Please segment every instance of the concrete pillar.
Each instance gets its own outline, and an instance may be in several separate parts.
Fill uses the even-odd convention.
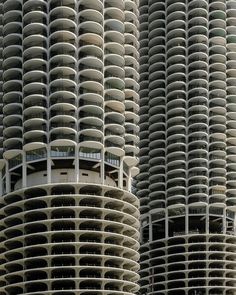
[[[22,188],[27,187],[27,168],[26,157],[26,153],[27,152],[23,151],[22,158]]]
[[[9,193],[11,189],[10,186],[10,182],[11,182],[10,178],[9,167],[9,163],[7,159],[6,164],[6,193]]]
[[[120,165],[118,173],[118,186],[119,188],[123,189],[123,157],[121,157],[120,160]]]
[[[49,147],[47,147],[47,183],[51,183],[51,156],[50,152],[51,148]]]

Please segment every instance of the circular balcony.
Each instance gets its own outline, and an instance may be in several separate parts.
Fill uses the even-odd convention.
[[[79,58],[80,59],[91,57],[97,58],[101,60],[102,61],[103,56],[103,52],[101,48],[95,45],[91,44],[87,43],[89,44],[84,44],[79,50],[78,52]],[[85,61],[86,62],[87,58]]]
[[[74,20],[76,19],[68,19],[64,17],[65,18],[58,18],[54,20],[51,21],[49,28],[49,33],[52,34],[55,32],[65,31],[69,32],[76,33],[77,29],[75,21]]]
[[[63,43],[68,43],[75,46],[76,44],[76,36],[74,32],[71,32],[63,29],[63,30],[58,31],[54,32],[50,35],[50,39],[49,42],[50,46],[53,46],[54,44]]]
[[[24,122],[24,132],[27,133],[25,132],[36,130],[47,131],[47,121],[45,119],[41,118],[31,118]]]
[[[64,79],[57,78],[50,83],[50,96],[52,100],[52,97],[56,96],[56,94],[60,97],[68,96],[73,97],[76,90],[77,85],[74,80],[72,80],[67,77],[63,78]]]
[[[25,50],[34,47],[41,47],[46,49],[47,47],[47,38],[45,36],[39,35],[31,35],[33,36],[29,36],[25,38],[24,37],[23,44],[23,49]]]
[[[33,23],[26,25],[23,29],[23,37],[25,38],[30,36],[39,35],[46,37],[47,37],[47,29],[46,25],[39,23]]]
[[[30,11],[24,15],[23,20],[25,25],[28,25],[32,23],[40,23],[44,24],[48,23],[46,21],[46,13],[42,11],[36,10],[34,11]]]
[[[4,3],[3,5],[3,9],[4,13],[5,13],[12,10],[21,10],[22,8],[21,2],[20,0],[16,0],[16,1],[11,0],[9,1]]]
[[[57,43],[59,44],[54,44],[50,47],[49,51],[50,55],[50,66],[51,70],[53,68],[59,64],[66,65],[70,67],[75,68],[76,62],[76,48],[74,44],[68,43],[64,43],[62,49],[61,43]]]

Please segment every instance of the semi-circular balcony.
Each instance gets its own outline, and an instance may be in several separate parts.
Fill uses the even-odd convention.
[[[109,57],[109,53],[110,54],[114,55],[110,57],[110,65],[115,65],[119,67],[120,63],[123,67],[124,63],[123,57],[125,53],[125,51],[124,47],[120,44],[113,42],[109,42],[104,44],[105,48],[105,51],[106,57]],[[112,64],[112,60],[113,58],[113,62]],[[109,66],[109,64],[106,65]]]
[[[75,33],[77,32],[77,28],[76,24],[74,20],[68,19],[64,17],[65,18],[58,18],[52,21],[51,22],[49,28],[49,33],[52,34],[55,32],[64,31],[73,32],[71,33]]]
[[[4,2],[3,5],[3,9],[4,13],[5,13],[12,10],[20,10],[22,9],[22,5],[21,0],[15,0],[17,1],[11,0],[10,1]]]
[[[22,118],[22,105],[18,102],[12,102],[14,103],[9,103],[4,106],[3,109],[4,119],[4,123],[5,123],[10,126],[10,121],[13,117],[14,115],[19,118]]]
[[[13,47],[13,46],[20,48],[22,45],[22,38],[21,34],[18,34],[14,33],[9,35],[3,38],[3,44],[5,48],[9,46]]]
[[[122,126],[123,126],[125,119],[124,114],[119,112],[119,109],[113,108],[109,108],[107,107],[105,114],[105,124],[107,125],[112,124],[116,124]]]
[[[68,109],[67,112],[63,106],[62,111],[63,109],[63,115],[60,111],[60,109],[58,109],[58,111],[55,109],[51,110],[50,129],[67,127],[68,128],[76,129],[76,120],[74,117],[72,112],[75,110],[73,110],[71,113],[71,109]],[[67,113],[68,110],[68,115]]]
[[[137,27],[138,27],[138,16],[136,15],[135,14],[133,11],[125,11],[125,25],[128,24],[126,25],[132,24]],[[133,27],[132,25],[132,30],[136,30]],[[141,30],[141,32],[143,32],[146,30]]]
[[[76,80],[77,74],[75,70],[70,67],[64,66],[59,66],[57,67],[52,69],[49,73],[49,82],[52,82],[59,79],[63,84],[64,81],[62,80],[72,80],[72,81]],[[54,86],[53,83],[51,83],[52,87]]]
[[[86,33],[82,35],[78,38],[79,44],[80,47],[90,45],[96,46],[100,48],[104,47],[103,46],[103,39],[99,35],[91,33]]]
[[[136,150],[139,140],[139,138],[136,132],[134,131],[126,131],[125,136],[125,146],[131,146],[135,147]],[[135,154],[131,153],[130,155],[127,155],[127,162],[126,160],[127,164],[129,159],[129,162],[133,162],[133,160],[136,164],[137,163],[137,159]]]
[[[73,32],[68,31],[63,29],[52,33],[50,36],[49,42],[50,46],[53,46],[54,44],[61,43],[68,43],[73,45],[76,46],[76,38],[77,40],[75,33]]]
[[[131,66],[125,66],[125,77],[128,78],[132,79],[136,82],[140,81],[139,80],[139,75],[137,71]]]
[[[11,92],[20,92],[21,94],[22,90],[22,82],[19,80],[18,80],[12,79],[14,80],[6,81],[3,86],[3,93],[4,91],[5,95],[7,94],[9,95],[13,93]]]
[[[92,73],[92,70],[97,71],[103,72],[103,63],[100,59],[95,56],[86,56],[82,58],[81,58],[78,64],[79,70],[79,71],[88,70],[90,69]]]
[[[39,35],[42,36],[47,37],[47,29],[46,25],[39,23],[32,23],[25,26],[24,25],[23,32],[23,37],[25,38],[31,36],[35,36]]]
[[[80,23],[90,21],[99,23],[101,26],[103,23],[103,18],[102,13],[96,10],[92,9],[85,9],[87,10],[82,10],[81,13],[80,11],[78,16],[79,18]]]
[[[75,45],[68,43],[63,43],[63,49],[62,47],[62,43],[58,43],[53,45],[49,48],[50,62],[50,67],[51,69],[58,65],[66,65],[70,67],[75,68],[76,62],[77,64],[76,57],[76,49]]]
[[[114,143],[114,146],[123,146],[124,144],[124,140],[123,136],[124,132],[124,128],[122,131],[122,128],[117,128],[112,125],[108,125],[110,126],[106,126],[105,131],[105,140],[111,144],[111,147]]]
[[[118,65],[112,65],[112,64],[106,67],[105,68],[105,82],[108,84],[114,85],[117,84],[117,87],[113,87],[111,88],[124,89],[123,81],[124,77],[124,70],[117,66]]]
[[[21,21],[21,15],[17,16],[11,14],[7,17],[12,18],[11,22],[6,23],[3,27],[3,36],[10,36],[12,34],[21,34],[22,30],[22,26],[20,22],[19,21]],[[19,18],[18,22],[16,20],[14,23],[14,19],[18,20],[16,19]]]
[[[26,241],[26,259],[22,259],[18,260],[18,266],[22,266],[22,263],[26,263],[26,270],[18,272],[19,277],[25,273],[28,282],[34,284],[34,275],[37,273],[41,278],[42,272],[40,266],[45,261],[46,257],[52,260],[51,268],[43,268],[55,282],[55,278],[76,277],[72,275],[71,270],[75,269],[82,282],[88,280],[92,273],[93,280],[100,281],[100,275],[97,271],[97,266],[93,266],[93,270],[91,274],[91,263],[102,266],[100,258],[104,258],[104,265],[106,268],[105,279],[109,276],[111,282],[111,271],[117,280],[119,274],[125,279],[134,280],[137,276],[133,273],[137,268],[135,261],[138,257],[136,253],[133,249],[137,249],[130,237],[136,235],[137,231],[136,232],[131,228],[129,224],[133,224],[133,217],[130,210],[128,216],[126,212],[124,221],[129,223],[124,227],[121,223],[117,223],[123,213],[117,211],[110,217],[113,210],[107,208],[111,207],[122,208],[120,201],[115,201],[107,196],[104,199],[106,203],[103,212],[106,212],[104,220],[99,220],[99,224],[93,218],[98,212],[101,216],[101,209],[97,201],[99,199],[92,196],[88,198],[84,196],[81,200],[81,205],[83,209],[80,213],[80,245],[78,256],[74,251],[74,246],[67,247],[64,240],[62,241],[61,231],[74,226],[75,224],[72,220],[62,223],[60,222],[62,211],[58,210],[61,206],[65,206],[64,199],[55,195],[50,197],[52,207],[50,211],[53,219],[44,220],[43,224],[49,226],[51,230],[48,231],[52,237],[52,242],[47,245],[39,244],[39,235],[35,236],[35,232],[39,232],[36,221],[42,217],[39,213],[46,204],[41,203],[46,201],[44,196],[34,201],[34,206],[28,207],[31,203],[26,200],[26,215],[27,221],[25,237]],[[6,278],[10,282],[11,286],[14,286],[16,275],[10,263],[6,263],[6,267],[10,272]],[[56,257],[63,252],[68,257],[60,259],[60,263],[67,269],[67,276],[63,271],[63,266],[60,272],[56,271],[59,261]],[[22,254],[23,248],[13,249],[9,248],[7,257],[14,255],[17,251]],[[78,261],[79,268],[74,268],[71,262],[71,253]],[[101,237],[100,230],[105,237],[104,242],[99,244],[95,240]],[[40,236],[47,238],[50,237],[42,231],[42,222],[40,220],[41,231]],[[11,240],[12,229],[6,230],[6,234]],[[32,267],[37,259],[38,267],[32,273]],[[34,219],[30,212],[33,208],[37,213]],[[69,233],[63,239],[75,239]],[[127,236],[126,243],[122,238],[121,233]],[[40,255],[40,262],[35,255],[37,250]],[[64,210],[65,214],[72,214],[72,211]],[[126,248],[128,252],[122,255],[121,252]],[[103,255],[101,251],[101,244],[105,250]],[[70,196],[70,202],[76,200]],[[100,225],[96,230],[92,227]],[[110,239],[111,234],[113,237],[113,243]],[[28,269],[31,269],[31,277],[29,274]],[[83,229],[86,225],[87,232]],[[115,259],[115,264],[113,265],[113,259]],[[131,245],[132,249],[126,246]],[[37,240],[37,245],[33,242]],[[61,286],[57,286],[58,290]],[[93,245],[90,244],[93,240]],[[125,264],[122,267],[124,260]],[[95,213],[95,206],[97,208]]]
[[[2,76],[2,78],[5,83],[8,82],[12,81],[15,82],[17,80],[22,80],[22,70],[17,68],[10,68],[5,70]],[[9,87],[11,87],[11,85],[12,84],[8,83]]]
[[[100,135],[101,138],[102,134],[99,134],[103,132],[103,126],[102,121],[95,117],[88,117],[90,118],[86,118],[79,120],[79,129],[81,132],[79,133],[90,136],[90,135],[86,133],[93,133],[94,136],[94,133],[98,132],[97,136],[98,135]],[[94,132],[92,132],[93,130]]]
[[[125,43],[125,39],[124,34],[118,31],[112,30],[108,31],[107,30],[104,34],[104,39],[106,43],[109,42],[115,42],[119,44],[123,44],[122,45]]]
[[[45,49],[41,47],[32,47],[26,50],[25,50],[23,55],[24,61],[23,68],[24,66],[24,73],[26,73],[32,71],[36,68],[38,69],[36,70],[40,70],[40,69],[46,72],[46,67],[47,53]]]
[[[106,97],[111,97],[111,98],[116,96],[116,94],[119,94],[119,97],[124,97],[123,96],[123,95],[121,96],[121,92],[124,92],[125,87],[125,83],[123,79],[122,79],[118,77],[110,76],[106,78],[105,79],[105,93]]]
[[[71,121],[66,121],[64,118],[64,121],[56,122],[51,122],[51,132],[50,130],[49,135],[50,141],[53,141],[63,139],[68,139],[73,141],[77,141],[76,139],[77,133],[75,129],[75,123]]]
[[[121,9],[114,7],[109,7],[104,10],[105,18],[104,27],[105,31],[109,31],[111,30],[118,31],[122,33],[124,33],[124,13]]]
[[[25,109],[32,106],[39,106],[46,107],[47,103],[46,104],[46,99],[45,95],[37,94],[33,94],[31,95],[30,95],[26,97],[25,97],[24,101],[24,105]]]
[[[95,69],[86,69],[86,68],[80,71],[79,81],[81,86],[82,87],[87,84],[91,81],[91,83],[93,82],[103,84],[103,76],[101,72],[99,70]],[[100,88],[99,90],[101,91]]]
[[[210,152],[209,155],[210,159],[218,156],[221,158],[219,159],[224,159],[225,155],[225,151],[227,150],[226,143],[226,137],[225,133],[214,133],[210,135],[209,152]]]
[[[124,69],[119,67],[120,66],[114,65],[110,64],[112,65],[106,66],[104,76],[105,74],[105,78],[110,77],[116,77],[122,79],[124,79],[125,75],[125,73]]]
[[[155,5],[152,5],[152,7],[150,7],[151,11],[149,15],[148,20],[149,24],[151,24],[154,20],[158,19],[163,20],[165,19],[165,13],[161,6],[162,6],[162,3],[156,3],[156,7]],[[155,10],[156,8],[157,7],[158,10]]]
[[[47,91],[46,90],[46,84],[38,82],[34,82],[36,83],[31,83],[25,86],[24,89],[24,99],[29,101],[29,99],[31,99],[36,95],[42,98],[43,99],[46,95]]]
[[[23,75],[24,86],[36,83],[46,84],[47,78],[47,76],[45,72],[40,70],[35,70],[28,72]]]
[[[8,127],[4,129],[3,133],[3,137],[4,141],[9,140],[7,139],[12,139],[21,140],[22,136],[22,127],[20,126],[10,126],[12,127]]]
[[[24,38],[23,42],[22,46],[23,44],[23,49],[25,50],[32,47],[41,47],[46,49],[47,47],[47,38],[45,36],[39,35],[31,35],[33,36],[29,36],[25,38]]]
[[[85,118],[80,120],[79,123],[79,131],[80,129],[79,135],[81,134],[85,135],[89,137],[97,137],[101,139],[102,139],[103,133],[103,126],[101,121],[96,118],[92,117],[88,118]]]
[[[26,124],[26,126],[34,122],[36,123],[36,122],[40,123],[39,122],[45,123],[47,118],[47,112],[45,108],[41,106],[32,106],[34,107],[30,107],[24,110],[23,114],[24,120],[24,127]]]
[[[45,24],[47,23],[46,18],[47,20],[47,16],[45,12],[41,11],[30,11],[24,15],[23,20],[24,24],[27,25],[31,24],[32,23],[40,23]]]
[[[79,48],[78,53],[79,59],[82,59],[88,57],[92,57],[100,59],[102,62],[103,56],[103,52],[101,48],[95,45],[91,44],[86,44]]]
[[[5,125],[5,129],[6,131],[4,132],[7,132],[7,129],[11,130],[13,128],[17,127],[17,128],[22,126],[22,116],[20,115],[13,114],[11,115],[10,115],[6,117],[4,117],[3,122],[3,124]]]
[[[77,85],[76,82],[70,79],[66,78],[62,79],[58,78],[59,79],[56,79],[50,83],[50,90],[49,92],[51,99],[54,93],[55,96],[56,94],[61,97],[62,97],[65,95],[69,95],[72,97],[73,97],[76,90]]]
[[[81,11],[89,9],[98,10],[96,11],[102,12],[103,10],[103,3],[101,1],[97,0],[93,0],[90,2],[89,3],[85,0],[80,0],[78,3],[79,7],[79,11]]]
[[[130,101],[133,103],[132,105],[135,110],[135,108],[140,111],[140,113],[142,113],[140,108],[139,107],[139,96],[137,92],[133,89],[131,89],[130,87],[125,89],[125,102],[126,100],[128,105]],[[129,107],[127,105],[126,110],[127,112],[129,108]]]
[[[30,130],[24,133],[24,144],[34,143],[36,142],[47,143],[47,133],[44,126],[43,128],[43,125],[41,129]]]
[[[4,151],[9,151],[15,149],[13,150],[17,149],[21,150],[22,148],[22,139],[20,138],[8,138],[3,140],[3,147]]]
[[[31,118],[24,122],[24,132],[32,131],[34,130],[38,130],[47,131],[46,127],[47,125],[47,121],[45,119],[41,118]]]
[[[140,150],[137,145],[134,145],[126,143],[124,148],[125,150],[126,157],[127,156],[131,156],[136,158],[138,155]]]
[[[49,4],[50,10],[52,10],[57,7],[65,8],[63,7],[68,8],[75,9],[75,1],[73,0],[65,0],[62,2],[63,1],[53,0],[49,0]]]
[[[166,162],[169,167],[172,163],[173,166],[173,164],[175,165],[179,165],[179,167],[181,167],[182,163],[186,161],[186,156],[184,152],[180,151],[176,151],[167,156],[167,158]]]
[[[2,54],[2,58],[3,56],[4,61],[9,58],[17,58],[15,57],[21,58],[22,56],[22,48],[21,46],[17,46],[12,45],[8,46],[9,47],[3,49]]]
[[[4,3],[2,7],[3,15],[3,23],[5,24],[9,22],[12,22],[17,21],[21,22],[21,19],[18,17],[22,15],[21,10],[22,12],[22,6],[21,1],[19,1],[17,0],[14,4],[13,1],[9,1]]]
[[[96,35],[102,37],[103,33],[103,26],[98,23],[94,21],[84,21],[86,22],[82,22],[78,28],[80,36],[83,41],[83,37],[81,36],[85,35],[85,37],[88,33],[88,36],[94,35],[95,37]]]
[[[113,51],[107,51],[106,55],[105,56],[105,66],[106,68],[104,69],[109,69],[111,65],[112,66],[116,66],[120,68],[123,68],[125,63],[124,57],[121,55],[116,54],[118,53],[113,53]]]
[[[124,147],[125,141],[121,133],[120,135],[112,132],[107,128],[107,132],[105,135],[105,150],[110,153],[115,155],[120,156],[124,155]]]
[[[42,11],[46,13],[47,11],[47,7],[46,3],[40,0],[32,1],[34,0],[30,0],[26,2],[25,2],[23,6],[23,10],[24,14],[28,13],[28,12],[36,10],[37,11]]]
[[[75,94],[73,95],[70,94],[70,92],[66,92],[60,93],[60,96],[56,91],[56,94],[52,94],[50,97],[50,104],[49,102],[50,109],[48,110],[63,110],[64,107],[65,109],[65,111],[74,111],[75,114],[76,106],[75,108],[76,102]]]
[[[2,111],[3,111],[4,117],[4,123],[6,123],[6,125],[10,126],[10,123],[12,122],[8,121],[12,119],[14,115],[19,118],[21,118],[22,114],[22,106],[20,102],[20,101],[15,100],[17,101],[10,101],[9,103],[5,104]]]
[[[102,114],[103,112],[102,107],[103,109],[103,100],[102,96],[96,93],[85,93],[81,95],[80,94],[79,106],[79,110],[83,110],[83,108],[86,112],[86,109],[89,113],[91,107],[91,110],[93,110],[97,108],[95,107],[99,108],[95,111],[98,111],[98,114]],[[85,109],[84,106],[87,106]]]

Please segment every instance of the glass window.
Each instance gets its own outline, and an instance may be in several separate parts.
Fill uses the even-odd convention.
[[[115,166],[120,166],[120,157],[112,154],[110,153],[106,153],[105,156],[105,161],[109,163],[110,164],[111,164]]]
[[[39,148],[41,149],[37,149],[27,152],[26,155],[26,160],[27,162],[32,161],[38,160],[39,159],[46,158],[47,156],[46,148]]]
[[[20,154],[16,156],[9,160],[9,169],[10,169],[16,166],[21,164],[22,162],[22,154],[21,156]]]
[[[52,147],[51,150],[51,157],[74,157],[75,155],[75,148],[70,146],[62,146],[58,147]]]
[[[98,160],[102,159],[101,158],[101,151],[98,149],[83,147],[81,147],[79,153],[79,157],[82,158],[88,158]]]
[[[128,176],[129,172],[129,168],[127,164],[125,163],[123,163],[123,170]]]

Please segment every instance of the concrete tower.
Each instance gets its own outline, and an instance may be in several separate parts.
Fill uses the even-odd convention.
[[[141,201],[142,218],[141,277],[141,294],[156,295],[236,295],[236,245],[235,222],[236,186],[236,13],[236,1],[227,0],[192,0],[140,0],[140,65],[141,69],[140,84],[140,174],[137,180],[137,194]]]
[[[138,30],[138,4],[135,0],[0,0],[1,24],[0,36],[1,80],[1,134],[0,143],[2,159],[0,163],[1,172],[0,227],[0,295],[36,294],[41,295],[133,295],[137,290],[139,220],[138,200],[131,192],[131,178],[137,174],[138,113]]]

